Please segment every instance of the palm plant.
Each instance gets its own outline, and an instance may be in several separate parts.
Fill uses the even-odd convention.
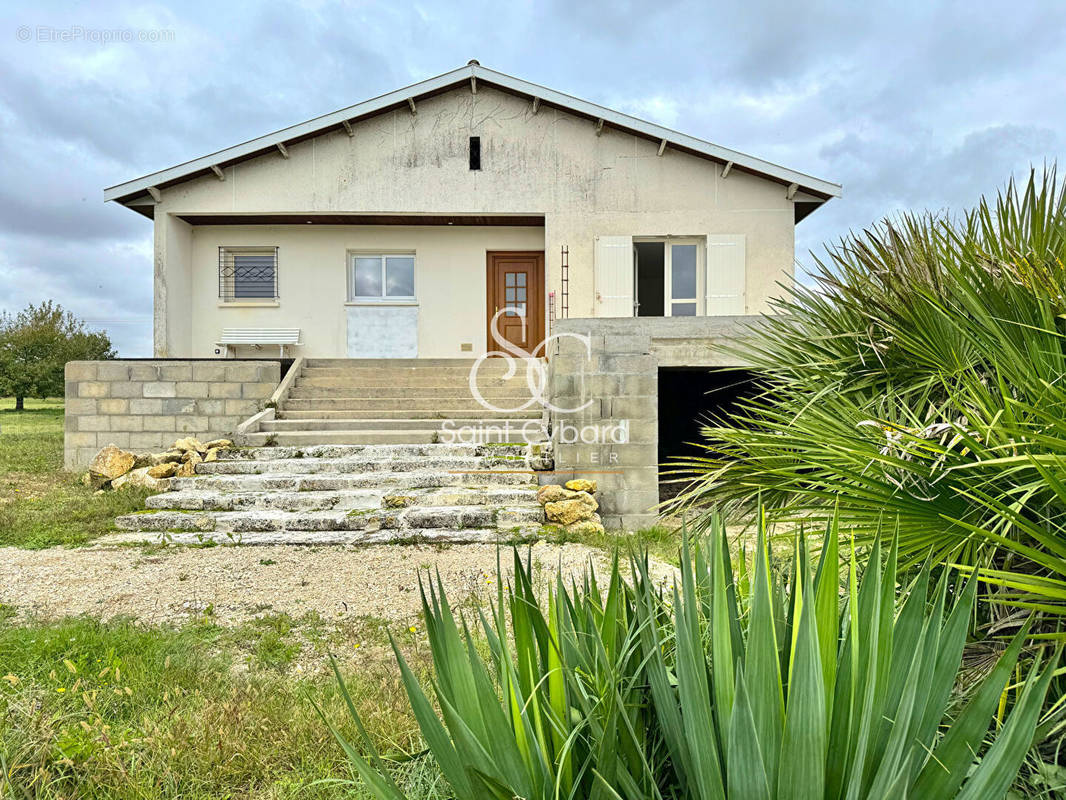
[[[481,617],[489,654],[483,657],[473,634],[455,618],[439,584],[423,598],[436,675],[433,687],[440,715],[396,651],[412,706],[428,746],[457,797],[478,800],[573,798],[724,800],[915,797],[972,799],[1004,797],[1028,750],[1057,657],[1035,664],[1015,692],[1013,707],[980,760],[974,754],[996,713],[1028,628],[1018,632],[972,697],[951,720],[947,714],[974,603],[977,582],[953,585],[943,576],[930,594],[930,570],[920,570],[896,614],[896,547],[882,569],[879,547],[860,580],[853,549],[841,596],[837,527],[830,524],[814,575],[801,537],[788,576],[773,571],[763,529],[751,571],[740,561],[734,572],[721,521],[713,522],[710,537],[682,549],[679,585],[666,595],[651,580],[646,559],[632,558],[632,581],[624,580],[616,559],[605,587],[591,575],[567,588],[560,575],[545,599],[535,593],[530,568],[515,555],[514,584],[501,591],[490,618]],[[403,798],[368,738],[364,737],[365,756],[334,729],[356,769],[378,798]]]
[[[690,485],[675,504],[706,521],[712,508],[750,514],[759,495],[776,518],[805,519],[838,515],[867,542],[885,520],[898,520],[901,558],[910,566],[926,558],[985,569],[984,577],[1007,588],[998,598],[1061,614],[1066,612],[1066,325],[1066,193],[1052,169],[981,203],[961,218],[909,216],[848,238],[816,264],[813,287],[795,286],[740,347],[744,357],[767,375],[768,389],[730,418],[713,420],[704,430],[708,456],[677,462],[678,471]]]

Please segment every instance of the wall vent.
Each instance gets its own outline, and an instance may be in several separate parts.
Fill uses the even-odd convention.
[[[479,136],[471,136],[469,140],[469,166],[470,170],[481,170],[481,140]]]

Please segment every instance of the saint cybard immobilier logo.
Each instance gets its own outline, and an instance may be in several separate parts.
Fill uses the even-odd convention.
[[[499,419],[489,423],[483,421],[462,426],[449,419],[442,424],[441,441],[448,443],[466,443],[541,442],[551,438],[549,425],[553,425],[557,443],[624,444],[629,440],[629,420],[614,420],[580,424],[566,418],[572,415],[578,418],[597,401],[591,398],[574,406],[556,405],[550,395],[548,364],[546,360],[552,343],[563,338],[575,339],[583,345],[587,362],[592,360],[591,338],[587,335],[570,332],[551,334],[529,351],[509,340],[500,330],[499,321],[505,315],[520,318],[523,334],[528,329],[524,308],[509,306],[497,310],[490,323],[490,334],[496,349],[484,353],[472,365],[468,380],[471,395],[481,407],[494,413]],[[479,372],[489,359],[504,359],[506,363],[502,381],[520,380],[520,370],[524,370],[528,396],[515,396],[515,405],[499,405],[500,399],[487,400],[479,385]],[[535,408],[543,411],[539,418],[507,418]],[[578,383],[583,386],[585,372],[581,370],[577,373]]]

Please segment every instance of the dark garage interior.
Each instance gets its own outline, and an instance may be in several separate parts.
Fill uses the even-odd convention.
[[[660,488],[660,499],[667,499],[677,494],[684,488],[683,484],[672,482],[677,477],[664,474],[672,469],[668,463],[679,457],[707,455],[706,450],[694,444],[703,441],[700,430],[712,418],[718,418],[735,410],[739,401],[753,396],[759,391],[758,374],[752,370],[732,368],[671,368],[660,368],[658,373],[659,389],[658,393]]]

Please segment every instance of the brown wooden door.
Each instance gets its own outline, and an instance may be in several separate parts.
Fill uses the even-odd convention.
[[[544,340],[544,253],[539,251],[521,251],[517,252],[488,252],[487,257],[487,316],[488,328],[487,351],[497,351],[503,349],[494,337],[492,319],[498,310],[510,307],[517,310],[502,314],[496,324],[497,335],[528,352],[532,352]],[[519,316],[523,310],[525,317]]]

